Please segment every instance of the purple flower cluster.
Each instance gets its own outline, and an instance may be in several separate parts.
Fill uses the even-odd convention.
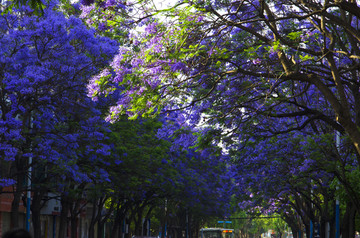
[[[180,10],[173,8],[172,13],[176,12],[177,17],[162,19],[148,18],[141,22],[143,28],[131,30],[130,40],[123,45],[111,64],[112,71],[104,77],[100,74],[91,79],[90,93],[95,99],[100,95],[116,94],[119,98],[115,106],[111,107],[108,121],[115,122],[124,113],[134,119],[141,115],[152,116],[167,111],[180,110],[185,118],[183,127],[179,127],[172,114],[166,125],[158,133],[159,138],[175,141],[172,153],[197,143],[203,145],[221,144],[235,162],[232,167],[240,197],[254,209],[263,211],[294,212],[294,207],[299,204],[290,204],[288,198],[308,204],[315,202],[304,195],[315,186],[314,196],[331,198],[333,192],[329,187],[334,176],[339,176],[334,156],[326,159],[324,151],[334,153],[333,140],[323,139],[334,129],[349,135],[349,139],[359,155],[360,133],[358,129],[358,88],[354,87],[358,70],[358,16],[344,21],[347,10],[343,9],[345,15],[331,8],[324,13],[322,3],[312,4],[301,2],[278,1],[269,4],[265,1],[206,1],[193,1]],[[341,154],[340,164],[347,168],[357,163],[352,156]],[[357,164],[344,174],[346,180],[352,169],[358,170]],[[314,143],[310,139],[318,136],[321,143]],[[189,128],[207,128],[200,131],[189,130]],[[349,153],[354,154],[349,147],[344,146]],[[311,220],[315,214],[307,214]],[[307,207],[298,210],[312,210]],[[188,130],[192,133],[182,133]]]
[[[36,164],[47,164],[49,174],[54,173],[56,178],[59,172],[67,179],[72,179],[77,182],[89,181],[89,171],[79,165],[80,161],[93,157],[93,164],[101,162],[102,158],[109,155],[109,146],[104,143],[104,134],[108,126],[101,117],[97,105],[87,97],[86,82],[88,78],[106,64],[116,52],[117,46],[116,42],[104,37],[96,37],[93,30],[87,28],[82,21],[74,16],[67,17],[62,13],[50,7],[44,10],[44,14],[39,17],[32,14],[23,14],[25,9],[17,9],[18,14],[5,13],[0,16],[0,57],[2,65],[0,72],[2,84],[0,91],[0,156],[3,161],[17,161],[19,171],[23,171],[26,164],[18,162],[26,160],[31,157]],[[9,186],[16,182],[12,180],[13,173],[1,174],[1,186]],[[86,10],[92,10],[91,6]]]

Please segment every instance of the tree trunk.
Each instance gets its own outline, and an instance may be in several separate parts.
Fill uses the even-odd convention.
[[[112,238],[116,238],[120,237],[121,232],[120,231],[122,224],[121,222],[124,220],[125,220],[125,216],[122,213],[118,207],[116,214],[114,218],[114,221],[112,229]]]
[[[41,228],[40,212],[41,210],[41,200],[43,196],[42,195],[40,191],[34,191],[33,196],[31,207],[32,215],[33,228],[34,234],[34,238],[41,238],[41,233],[42,235]]]
[[[11,218],[10,225],[11,228],[19,227],[19,206],[21,199],[22,192],[21,191],[21,187],[23,186],[18,186],[15,188],[14,186],[14,191],[13,195],[14,197],[12,202],[10,218]]]
[[[20,221],[19,212],[20,202],[24,192],[24,182],[26,178],[25,176],[26,174],[26,169],[24,165],[25,164],[22,160],[22,158],[16,158],[15,163],[15,172],[17,180],[16,186],[13,187],[13,199],[11,209],[10,219],[11,219],[10,223],[10,227],[13,228],[19,227],[19,219]]]
[[[60,215],[59,230],[59,234],[58,238],[65,238],[67,230],[68,226],[67,228],[68,219],[69,203],[67,197],[64,195],[62,195],[61,198],[61,207],[62,207]]]
[[[105,222],[105,220],[100,219],[98,222],[97,237],[98,238],[104,238],[104,232],[105,226],[104,228]]]
[[[355,237],[355,220],[356,210],[354,205],[350,202],[347,203],[345,214],[342,220],[341,230],[340,228],[342,238],[343,237]]]
[[[140,205],[136,210],[136,214],[134,215],[135,229],[135,234],[136,236],[140,236],[144,235],[142,233],[142,226],[143,228],[142,222],[142,218],[143,214],[144,206],[142,206]]]
[[[95,225],[97,221],[97,201],[95,198],[92,203],[93,207],[92,211],[92,215],[91,220],[89,226],[88,234],[88,238],[94,238],[95,236]]]
[[[77,236],[78,221],[78,217],[73,215],[72,217],[71,215],[71,238],[76,238]]]

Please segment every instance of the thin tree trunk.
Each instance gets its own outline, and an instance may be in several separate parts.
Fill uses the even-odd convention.
[[[93,203],[92,215],[91,220],[89,226],[88,234],[88,238],[94,238],[95,236],[95,226],[97,219],[96,221],[97,216],[96,213],[97,215],[96,209],[97,211],[97,201],[98,200],[94,199],[92,205]]]
[[[67,200],[66,196],[62,195],[61,198],[61,207],[62,207],[60,215],[59,230],[59,234],[58,238],[65,238],[67,230],[68,216],[69,207],[69,203]]]
[[[25,172],[24,173],[25,169],[24,163],[20,160],[22,159],[16,158],[15,162],[16,172],[17,184],[13,188],[13,199],[11,209],[10,226],[11,228],[18,227],[19,227],[19,223],[20,217],[19,211],[21,198],[23,196],[24,190]]]
[[[21,196],[22,194],[20,190],[21,190],[21,187],[18,186],[17,188],[14,188],[15,190],[13,194],[14,197],[12,202],[10,218],[11,219],[10,224],[10,228],[19,227],[19,205],[21,200]]]
[[[122,223],[121,223],[125,218],[125,217],[122,212],[118,206],[116,213],[115,218],[114,216],[114,221],[112,229],[112,238],[118,238],[122,232],[120,230],[122,226]]]
[[[350,202],[348,202],[346,208],[346,210],[344,216],[342,220],[341,231],[341,236],[344,237],[355,237],[355,220],[356,210],[354,205]]]
[[[97,238],[101,238],[105,237],[103,236],[105,227],[104,228],[105,220],[101,219],[98,221],[97,237]]]
[[[33,228],[34,234],[34,238],[41,238],[41,222],[40,218],[41,204],[41,200],[43,196],[39,193],[42,193],[38,191],[34,191],[33,196],[31,207],[32,215]]]
[[[145,206],[139,206],[137,210],[136,208],[136,213],[138,213],[134,215],[135,229],[135,235],[138,236],[142,236],[142,218],[144,207]]]
[[[77,236],[78,220],[77,216],[71,216],[71,238],[76,238]]]

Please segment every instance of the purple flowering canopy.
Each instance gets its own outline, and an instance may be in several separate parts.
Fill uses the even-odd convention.
[[[268,210],[289,206],[289,202],[279,199],[297,190],[307,191],[320,181],[319,187],[328,188],[334,175],[341,177],[335,168],[336,160],[341,161],[342,166],[357,170],[360,160],[360,83],[359,79],[360,9],[356,1],[267,1],[261,0],[253,1],[192,0],[178,2],[167,9],[159,11],[149,5],[144,6],[137,23],[141,26],[131,29],[128,41],[124,41],[109,67],[91,79],[88,86],[89,94],[94,100],[110,94],[118,94],[119,100],[110,109],[107,120],[114,123],[120,115],[125,114],[134,119],[140,116],[155,116],[160,113],[181,110],[184,120],[193,128],[209,126],[206,130],[198,133],[198,144],[221,143],[230,151],[235,151],[238,164],[233,167],[238,173],[239,190],[248,196],[258,194],[275,205]],[[304,150],[313,146],[309,141],[328,136],[338,130],[345,139],[342,148],[353,155],[350,159],[337,151],[333,140],[326,140],[326,151],[332,151],[328,157],[315,153],[310,156]],[[120,25],[107,21],[107,30],[111,31]],[[292,187],[295,178],[304,178],[298,187]],[[286,146],[287,136],[296,138]],[[330,163],[325,164],[316,160],[316,156]],[[267,159],[275,162],[262,167]],[[289,178],[288,184],[280,178]],[[240,149],[244,154],[236,154]],[[294,171],[293,166],[300,169]],[[359,211],[360,205],[356,203]]]
[[[13,13],[5,13],[0,16],[0,127],[0,156],[5,169],[7,161],[21,161],[25,165],[28,158],[33,158],[33,164],[47,162],[58,165],[63,172],[63,176],[68,176],[78,181],[88,180],[86,173],[79,168],[75,161],[82,158],[95,160],[109,153],[108,145],[103,142],[106,125],[101,117],[100,111],[96,109],[96,104],[87,97],[86,85],[88,77],[98,71],[98,68],[104,66],[116,50],[116,42],[103,37],[96,37],[93,30],[89,30],[80,19],[73,16],[66,18],[63,13],[55,10],[56,3],[51,3],[44,11],[43,15],[39,17],[33,14],[33,10],[27,7],[13,10]],[[4,170],[2,176],[9,176]],[[1,186],[8,186],[9,182]]]
[[[163,110],[186,108],[190,119],[195,123],[205,121],[222,128],[220,133],[236,135],[244,129],[242,125],[249,125],[266,134],[274,134],[303,128],[312,122],[323,121],[335,129],[349,136],[357,152],[360,152],[360,133],[358,129],[358,71],[357,67],[359,56],[358,46],[360,38],[358,29],[359,21],[358,6],[352,1],[313,1],[303,2],[269,1],[184,1],[162,13],[168,17],[147,18],[144,27],[130,35],[129,44],[122,46],[111,64],[111,70],[106,70],[92,80],[89,86],[89,92],[94,98],[110,93],[120,93],[121,99],[110,110],[108,121],[116,120],[119,114],[125,113],[134,118],[141,114],[147,116],[159,113]],[[265,119],[276,122],[280,118],[288,118],[280,132],[276,127],[263,123]],[[122,85],[126,90],[116,90],[112,85]]]
[[[214,147],[198,151],[191,147],[196,137],[191,128],[182,128],[184,124],[179,113],[174,112],[164,117],[153,119],[140,119],[136,121],[128,121],[125,116],[112,125],[112,132],[110,136],[114,145],[111,155],[107,158],[113,162],[107,169],[111,172],[109,188],[122,200],[131,201],[161,201],[165,199],[173,201],[191,210],[198,209],[198,213],[209,215],[222,215],[229,211],[229,203],[232,193],[233,184],[224,162],[226,158],[219,155],[218,148]]]

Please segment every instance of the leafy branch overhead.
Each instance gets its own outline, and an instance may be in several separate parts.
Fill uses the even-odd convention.
[[[91,80],[91,94],[95,99],[100,96],[116,93],[122,98],[110,108],[108,121],[116,121],[119,115],[127,114],[132,118],[153,116],[174,111],[181,111],[189,124],[195,128],[207,128],[200,134],[199,144],[219,143],[232,155],[235,162],[235,171],[239,171],[239,186],[244,195],[252,194],[255,179],[259,185],[257,192],[259,201],[270,181],[282,186],[282,194],[311,189],[303,187],[306,183],[315,186],[327,187],[334,176],[345,184],[349,172],[347,164],[354,162],[351,167],[357,169],[360,161],[359,65],[360,53],[358,46],[360,42],[359,31],[360,9],[356,1],[200,1],[181,1],[161,12],[142,1],[146,10],[138,22],[141,27],[134,27],[129,35],[130,40],[122,46],[111,64],[106,83],[97,84],[95,80]],[[304,153],[284,158],[280,156],[274,158],[274,178],[270,179],[266,169],[260,167],[269,156],[271,149],[268,142],[287,157],[297,149],[283,144],[282,138],[287,136],[303,146],[299,150]],[[332,134],[334,130],[340,132],[344,141],[342,146],[343,154],[336,150],[334,138],[317,145],[321,149],[307,158],[305,148],[311,144],[311,134],[318,142]],[[266,202],[283,202],[297,211],[304,209],[298,202],[302,199],[309,199],[305,193],[291,201],[279,201],[273,190],[269,189],[271,196]],[[277,182],[279,174],[286,172],[291,178]],[[288,164],[292,166],[301,166],[302,170],[286,170]],[[321,179],[313,174],[310,165],[315,167]],[[323,158],[325,151],[331,154],[330,158]],[[253,156],[243,157],[248,149]],[[319,158],[325,159],[329,166],[323,164]],[[345,169],[340,173],[338,163]],[[352,199],[358,210],[360,204]],[[249,165],[249,170],[244,170],[244,165]],[[317,202],[322,201],[320,193]]]
[[[278,212],[296,234],[301,229],[300,222],[310,227],[311,221],[318,220],[323,224],[334,219],[335,213],[331,208],[338,196],[349,210],[360,212],[360,197],[357,180],[360,161],[360,8],[357,1],[310,0],[306,1],[224,0],[188,0],[158,4],[154,1],[88,0],[73,3],[68,1],[55,2],[25,1],[5,2],[0,21],[0,140],[1,173],[5,176],[0,181],[2,187],[21,181],[11,168],[15,163],[18,171],[24,172],[31,166],[47,167],[61,182],[55,189],[63,195],[74,196],[78,191],[68,185],[92,183],[106,193],[106,197],[97,197],[100,192],[94,191],[92,195],[111,210],[118,201],[119,214],[123,215],[134,207],[167,201],[201,215],[224,215],[230,200],[252,215]],[[349,229],[342,227],[343,237],[353,237],[346,233]],[[67,194],[67,187],[73,193]]]

